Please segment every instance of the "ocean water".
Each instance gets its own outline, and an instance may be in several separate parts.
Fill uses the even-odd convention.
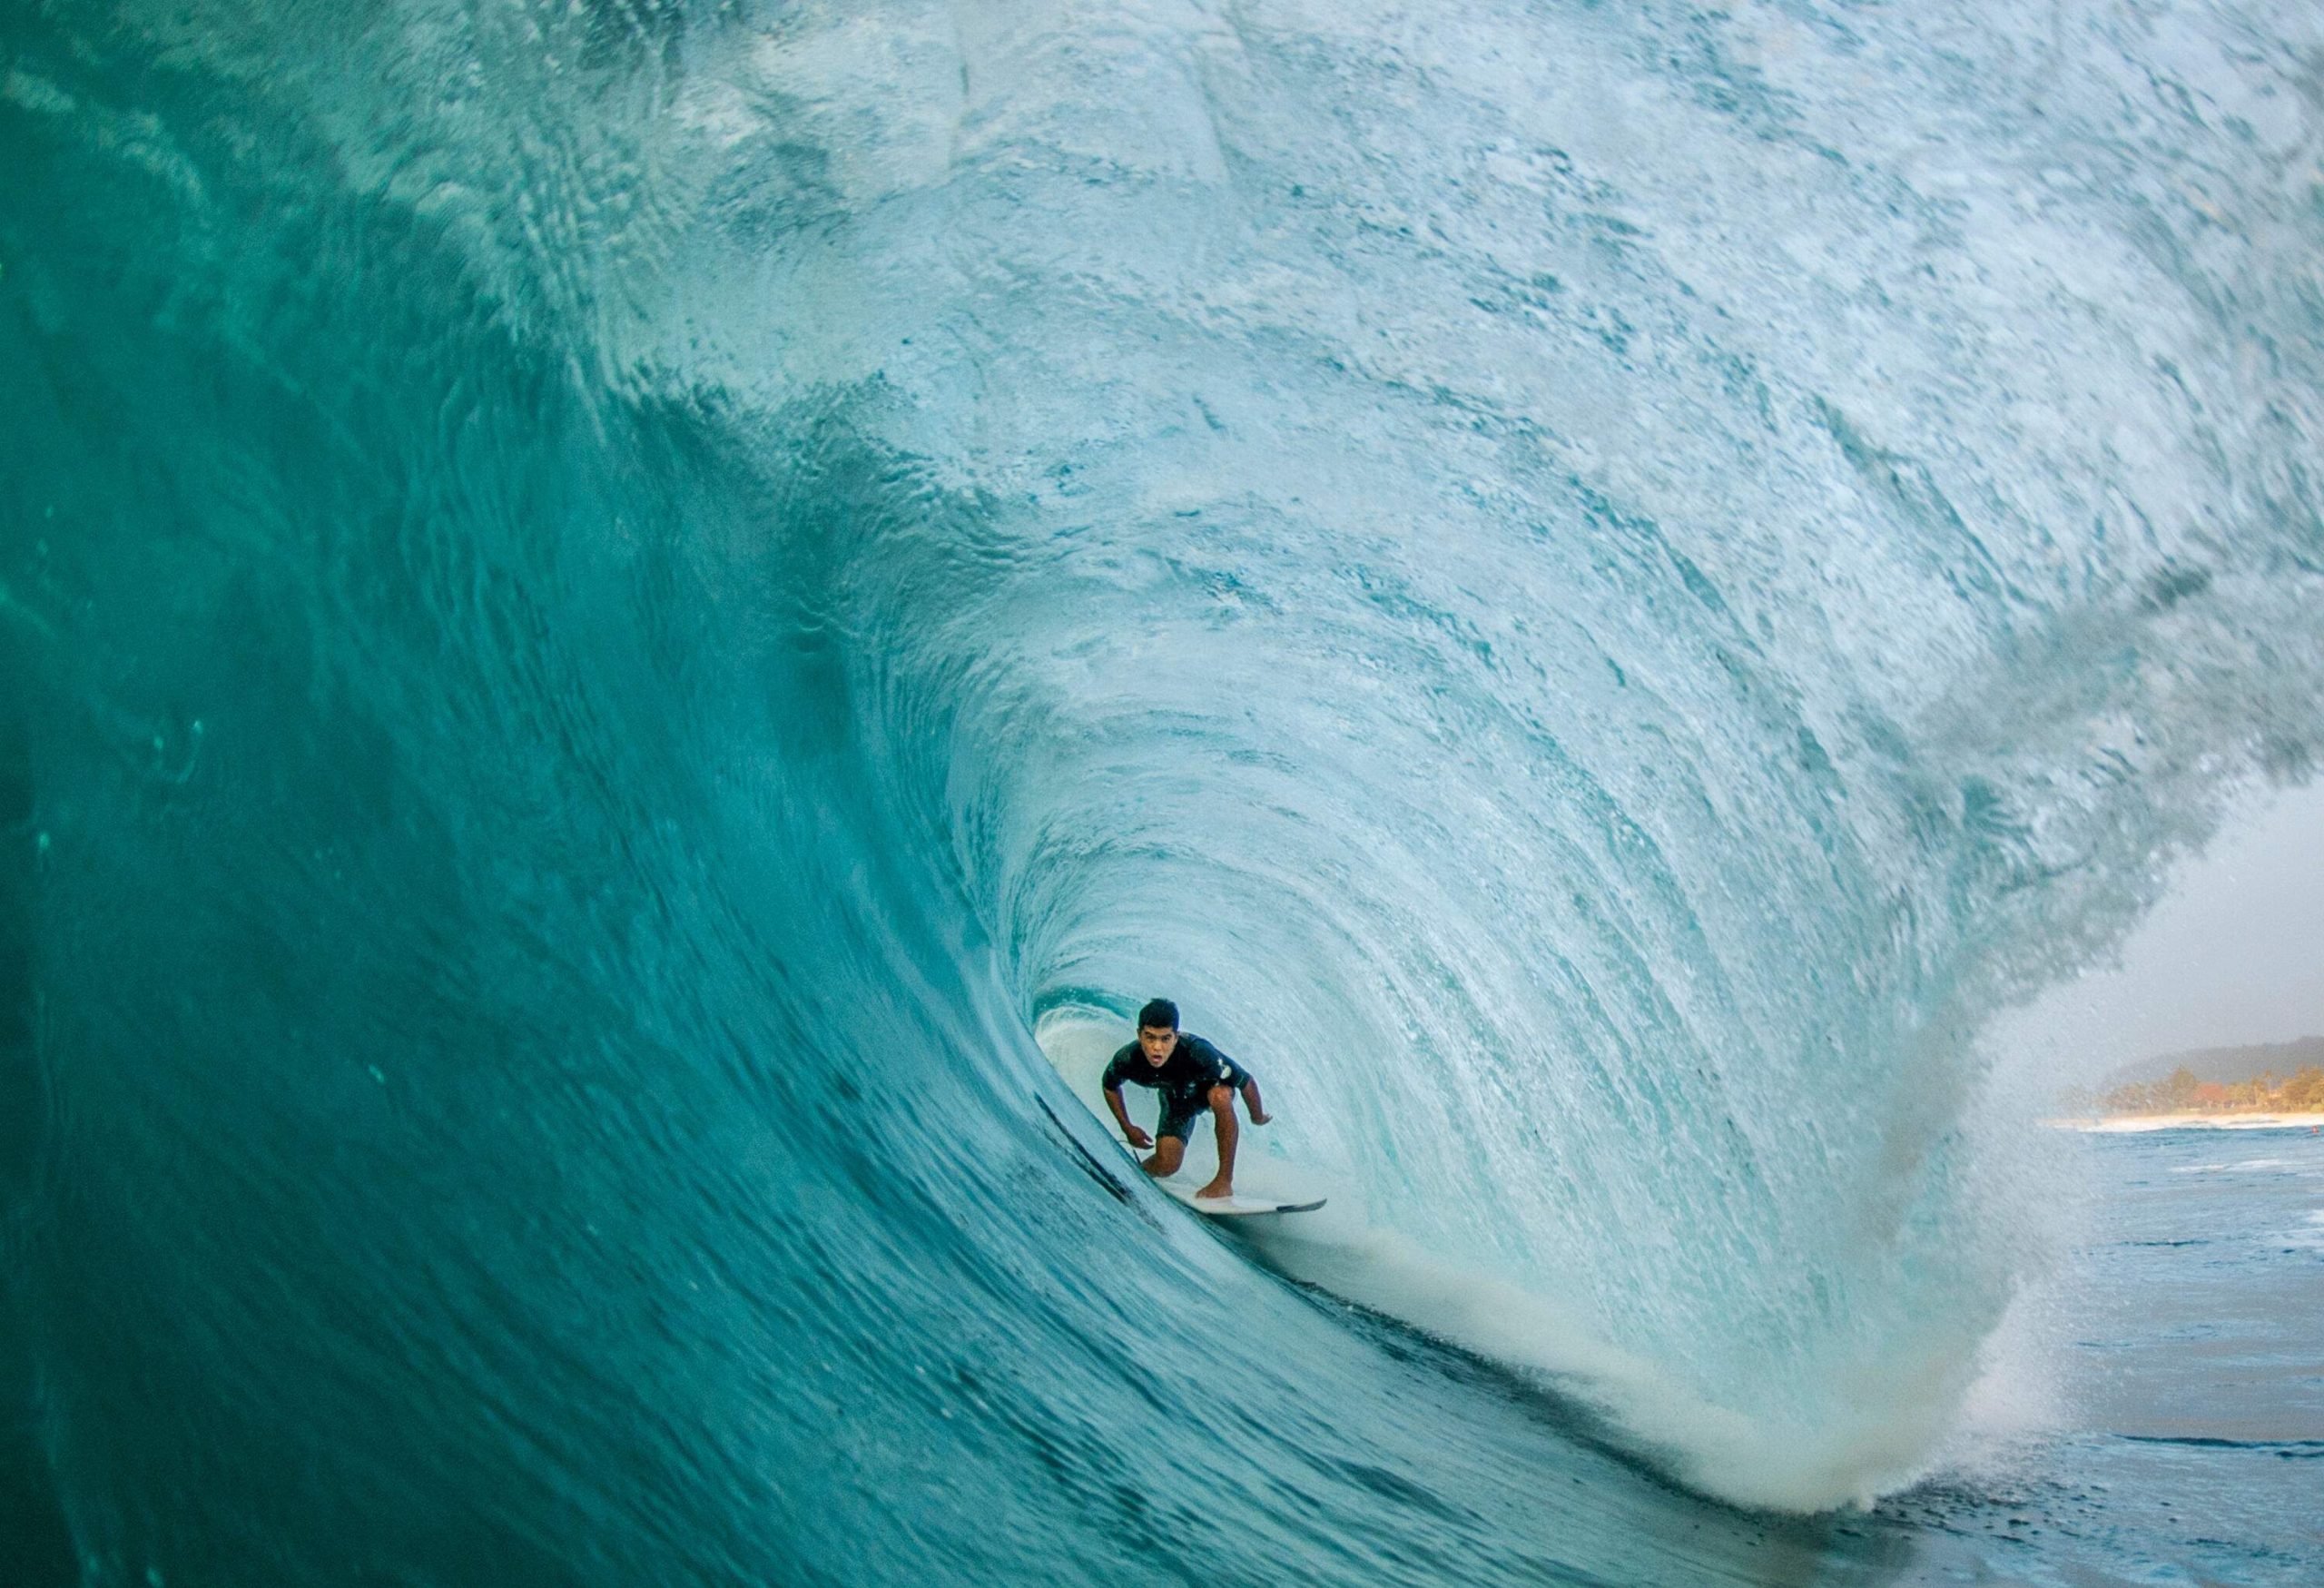
[[[892,5],[18,0],[0,18],[0,1534],[30,1584],[2300,1582],[2317,1578],[2313,1144],[2062,1139],[2033,1129],[1978,1047],[1990,1017],[2106,951],[2241,789],[2313,774],[2324,665],[2324,16],[2311,5]],[[1267,1082],[1249,1171],[1332,1189],[1328,1219],[1227,1239],[1140,1185],[1076,1077],[1157,991]]]
[[[2324,1137],[2307,1126],[2250,1132],[2197,1129],[2074,1138],[2062,1163],[2076,1190],[2069,1249],[2010,1327],[1966,1438],[1953,1447],[1954,1466],[1881,1503],[1873,1514],[1913,1532],[1921,1541],[1905,1581],[1993,1581],[2043,1584],[2113,1583],[2297,1584],[2324,1573],[2324,1530],[2315,1508],[2324,1441]]]

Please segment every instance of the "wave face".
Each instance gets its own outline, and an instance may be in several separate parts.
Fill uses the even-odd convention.
[[[2322,32],[2309,5],[2158,6],[2037,21],[2012,8],[1239,5],[404,5],[350,14],[220,3],[42,6],[1,44],[0,356],[11,418],[0,461],[0,821],[7,824],[0,1148],[24,1526],[87,1582],[1088,1580],[1529,1581],[1770,1571],[1747,1520],[1676,1493],[1807,1512],[1881,1493],[1925,1471],[2033,1254],[2004,1205],[2014,1171],[1976,1109],[1981,1022],[2118,937],[2240,782],[2309,774],[2324,671]],[[1349,1220],[1274,1264],[1366,1308],[1284,1283],[1134,1187],[1033,1035],[1160,992],[1268,1082],[1271,1152],[1337,1187]]]

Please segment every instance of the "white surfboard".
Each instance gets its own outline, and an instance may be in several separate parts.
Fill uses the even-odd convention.
[[[1327,1198],[1294,1202],[1273,1198],[1262,1198],[1242,1195],[1221,1198],[1196,1198],[1193,1186],[1157,1180],[1157,1187],[1196,1211],[1208,1217],[1244,1217],[1305,1212],[1323,1208]]]

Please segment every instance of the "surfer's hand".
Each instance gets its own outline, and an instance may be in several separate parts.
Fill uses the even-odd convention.
[[[1125,1130],[1126,1139],[1131,1146],[1141,1149],[1149,1149],[1154,1145],[1153,1139],[1146,1130],[1132,1124]]]

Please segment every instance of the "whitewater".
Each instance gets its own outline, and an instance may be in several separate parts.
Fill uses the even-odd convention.
[[[1989,1085],[1988,1021],[2108,952],[2244,793],[2313,775],[2324,655],[2324,14],[2298,4],[1847,5],[400,3],[371,7],[63,0],[0,18],[0,1519],[41,1583],[1890,1582],[1962,1545],[1908,1496],[1976,1494],[1997,1407],[2042,1400],[2037,1311],[2064,1261],[2058,1153]],[[1091,1110],[1094,1068],[1157,993],[1266,1080],[1252,1167],[1332,1189],[1328,1216],[1227,1238],[1157,1197]],[[2043,1571],[2133,1573],[2142,1535]]]

